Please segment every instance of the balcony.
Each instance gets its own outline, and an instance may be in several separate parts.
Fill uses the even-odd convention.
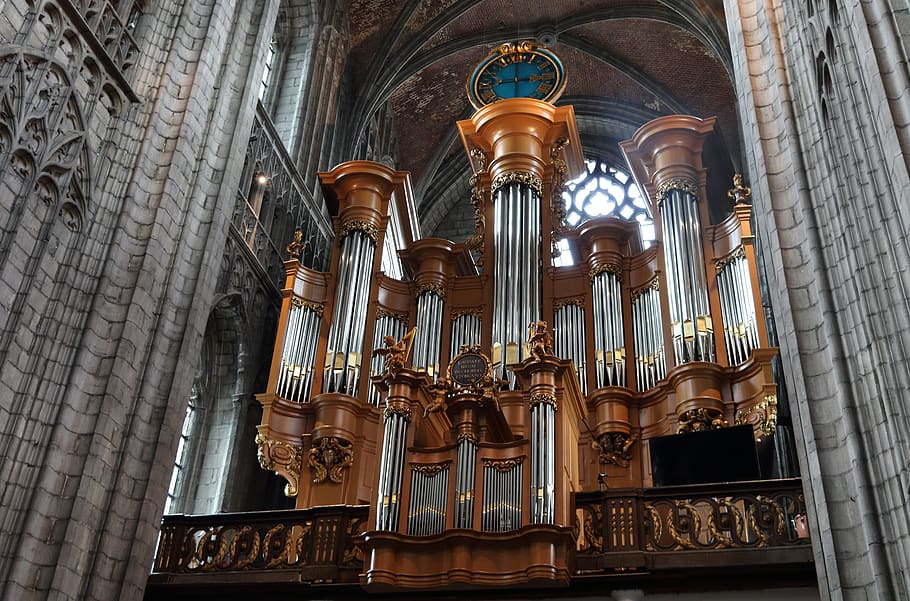
[[[575,499],[577,542],[573,575],[567,589],[558,589],[558,596],[575,596],[617,588],[680,589],[767,588],[779,586],[810,586],[815,582],[810,541],[799,538],[791,519],[805,510],[799,479],[754,482],[577,493]],[[307,590],[323,598],[362,597],[361,575],[366,569],[360,548],[369,510],[368,506],[331,506],[300,510],[196,516],[165,516],[146,599],[248,598],[268,592],[302,593]],[[513,537],[515,532],[502,532],[503,537]]]

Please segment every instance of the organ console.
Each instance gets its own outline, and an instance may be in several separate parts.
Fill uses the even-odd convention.
[[[573,109],[518,97],[486,105],[457,126],[474,171],[471,181],[477,234],[465,243],[417,236],[408,174],[368,161],[351,161],[319,176],[335,222],[336,243],[329,273],[316,272],[289,259],[278,336],[257,439],[261,465],[285,478],[299,508],[338,504],[370,504],[370,515],[360,548],[365,555],[362,582],[370,590],[460,585],[567,584],[578,538],[572,493],[599,490],[598,479],[610,487],[646,488],[653,485],[648,440],[661,436],[752,423],[757,439],[774,433],[776,390],[760,303],[747,190],[739,179],[730,194],[736,205],[721,223],[710,222],[702,147],[713,132],[714,120],[675,115],[649,121],[621,146],[636,181],[649,198],[658,242],[644,245],[637,223],[604,216],[568,228],[561,197],[566,182],[585,169]],[[579,260],[576,265],[553,267],[554,247],[564,237]],[[382,257],[392,225],[405,241],[395,256]],[[389,278],[382,270],[383,261],[399,261],[408,279]]]

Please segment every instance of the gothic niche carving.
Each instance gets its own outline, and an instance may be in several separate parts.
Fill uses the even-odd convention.
[[[274,440],[258,433],[255,440],[258,447],[257,454],[261,467],[266,470],[272,471],[286,480],[285,495],[289,497],[297,496],[299,479],[302,461],[302,449],[285,442]]]
[[[637,436],[630,436],[629,434],[618,432],[611,432],[602,434],[598,437],[593,446],[599,451],[599,462],[603,464],[612,464],[624,468],[628,468],[632,458],[631,448],[637,440]]]
[[[314,470],[313,482],[318,484],[324,482],[328,479],[335,483],[341,483],[343,479],[343,472],[353,464],[353,451],[351,443],[336,437],[325,437],[309,450],[308,459],[309,466]]]
[[[683,412],[678,418],[679,427],[677,433],[685,433],[710,430],[723,428],[728,426],[728,422],[723,418],[723,414],[721,410],[714,408],[694,408]]]

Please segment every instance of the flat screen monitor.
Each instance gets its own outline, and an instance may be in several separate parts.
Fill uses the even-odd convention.
[[[650,457],[654,487],[694,484],[759,480],[761,476],[752,426],[747,424],[728,428],[658,437],[650,440]]]

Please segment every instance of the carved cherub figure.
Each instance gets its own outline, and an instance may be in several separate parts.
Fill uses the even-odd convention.
[[[529,324],[529,337],[528,341],[531,356],[536,360],[542,360],[544,357],[553,355],[553,341],[546,322],[541,320]]]
[[[384,371],[393,375],[406,366],[406,363],[411,350],[413,339],[416,329],[416,327],[410,330],[401,340],[397,341],[393,337],[388,335],[384,336],[383,342],[385,346],[373,350],[372,356],[384,356]]]
[[[444,410],[446,406],[446,396],[451,391],[452,385],[451,381],[446,376],[441,376],[436,383],[429,387],[434,395],[433,399],[426,407],[423,413],[423,417],[427,417],[429,413],[440,412]]]

